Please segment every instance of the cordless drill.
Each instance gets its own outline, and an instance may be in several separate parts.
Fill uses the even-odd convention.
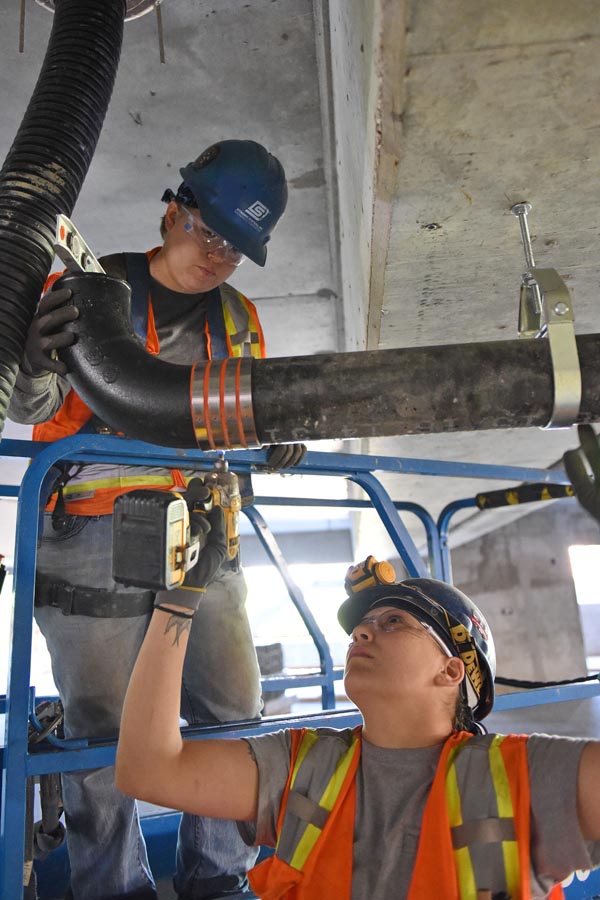
[[[227,545],[227,560],[234,560],[239,552],[239,515],[242,503],[237,475],[230,470],[227,462],[221,453],[215,463],[213,470],[204,477],[204,484],[210,488],[214,505],[222,508],[225,517]]]

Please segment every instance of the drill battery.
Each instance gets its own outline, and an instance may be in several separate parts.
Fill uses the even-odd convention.
[[[119,496],[115,502],[113,514],[113,579],[119,583],[148,588],[152,590],[170,590],[183,584],[186,572],[197,562],[203,535],[191,538],[188,505],[181,495],[170,492],[139,489]]]

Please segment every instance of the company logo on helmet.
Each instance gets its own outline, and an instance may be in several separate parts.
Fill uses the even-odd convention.
[[[483,685],[483,678],[480,667],[476,650],[472,649],[473,645],[471,636],[464,625],[458,624],[450,628],[451,635],[460,657],[464,662],[467,676],[477,696],[480,697]],[[460,645],[470,645],[470,649],[462,650]]]
[[[467,677],[468,677],[478,698],[481,694],[483,682],[481,671],[478,663],[476,651],[467,651],[459,654],[465,665]]]
[[[471,614],[469,617],[473,624],[481,635],[483,639],[487,641],[489,637],[487,630],[484,624],[475,614]]]
[[[256,221],[260,221],[266,217],[270,212],[269,208],[264,205],[264,204],[257,200],[252,204],[245,209],[245,212],[252,217]]]
[[[257,200],[244,209],[236,208],[235,213],[250,225],[257,231],[262,232],[263,228],[259,223],[267,217],[272,211],[260,201]]]

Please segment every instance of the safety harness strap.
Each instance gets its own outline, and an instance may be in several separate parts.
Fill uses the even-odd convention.
[[[148,329],[148,300],[150,293],[150,273],[148,257],[145,253],[125,253],[126,279],[131,288],[131,316],[133,329],[140,340],[145,343]]]
[[[230,355],[228,351],[226,330],[221,293],[218,287],[210,292],[207,304],[207,321],[210,338],[211,354],[211,359],[226,359]]]

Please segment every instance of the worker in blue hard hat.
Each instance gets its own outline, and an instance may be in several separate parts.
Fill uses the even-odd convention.
[[[203,814],[236,818],[246,841],[275,848],[249,875],[256,896],[271,900],[387,900],[394,896],[411,900],[519,900],[563,897],[560,882],[575,871],[600,865],[600,743],[545,735],[486,734],[481,721],[490,713],[494,699],[495,651],[488,622],[470,598],[451,585],[432,578],[413,578],[397,582],[391,565],[370,557],[347,572],[346,597],[337,617],[350,638],[344,676],[345,691],[360,710],[364,725],[356,728],[294,728],[236,740],[181,740],[177,709],[185,636],[191,625],[178,606],[169,604],[155,613],[133,673],[125,702],[117,758],[117,782],[124,791],[154,802]]]
[[[132,324],[148,351],[174,363],[191,364],[214,358],[266,355],[263,333],[255,306],[228,281],[246,257],[263,267],[269,239],[286,206],[287,190],[282,164],[260,144],[244,139],[217,142],[181,170],[183,180],[176,193],[165,192],[167,206],[161,226],[163,244],[145,253],[117,253],[99,260],[108,274],[126,279],[132,287]],[[61,467],[46,510],[37,561],[35,617],[49,647],[55,680],[65,709],[66,737],[106,737],[117,732],[126,685],[158,595],[112,579],[113,504],[123,493],[140,488],[183,492],[194,472],[134,466],[82,465]],[[194,620],[181,693],[181,715],[191,724],[258,718],[261,712],[260,672],[245,608],[246,584],[238,557],[221,560],[209,584],[202,587],[202,606]],[[156,889],[148,861],[135,803],[116,789],[112,768],[64,775],[63,784],[71,874],[71,896],[76,900],[156,900]],[[63,305],[71,292],[58,286],[44,295],[32,324],[8,415],[15,421],[34,424],[33,438],[49,442],[80,431],[110,432],[71,388],[57,351],[74,341],[67,324],[79,315],[74,305]],[[257,854],[243,843],[233,823],[184,815],[180,827],[174,888],[182,900],[236,895],[247,888],[246,872]],[[272,471],[298,464],[307,449],[301,444],[270,447],[267,460]],[[168,593],[189,599],[196,587],[186,584]]]
[[[203,234],[214,235],[213,240],[221,238],[230,249],[229,260],[238,266],[245,257],[264,267],[267,255],[267,244],[274,228],[284,212],[287,202],[287,188],[284,171],[279,160],[259,144],[253,141],[228,140],[212,145],[195,160],[180,170],[183,181],[175,194],[168,189],[163,196],[164,200],[176,203],[193,212],[188,219],[188,231],[201,228]]]

